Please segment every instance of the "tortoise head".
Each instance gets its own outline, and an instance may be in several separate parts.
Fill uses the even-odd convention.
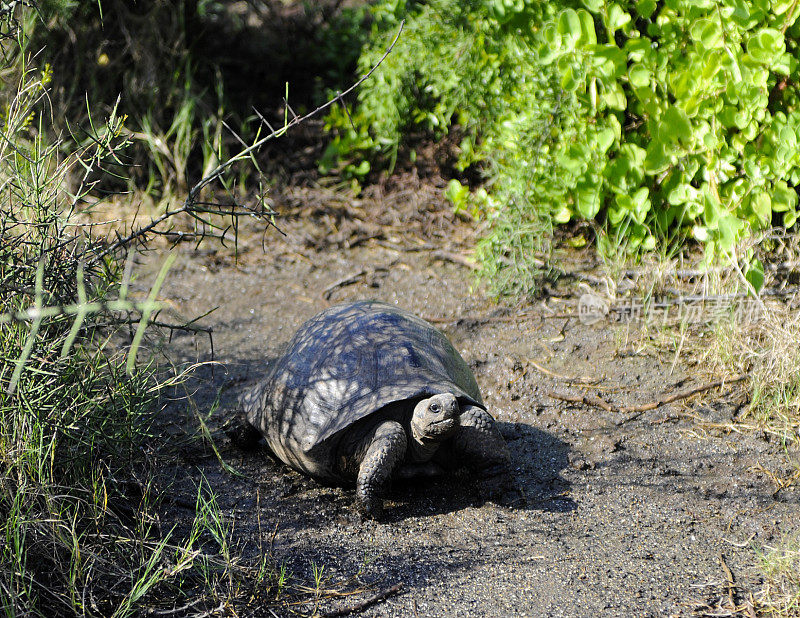
[[[415,407],[411,420],[411,432],[414,439],[421,444],[441,441],[449,437],[454,431],[458,425],[459,405],[455,396],[451,393],[436,394],[429,398],[421,400]]]

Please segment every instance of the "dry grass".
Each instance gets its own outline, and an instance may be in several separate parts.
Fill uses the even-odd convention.
[[[800,474],[797,444],[800,440],[800,354],[797,345],[800,340],[800,313],[793,305],[774,302],[765,304],[765,313],[759,321],[742,323],[733,320],[717,324],[711,346],[705,355],[706,360],[720,372],[748,372],[750,376],[750,402],[735,420],[736,430],[748,429],[757,430],[778,438],[795,472],[783,478],[769,472],[778,490],[797,484]],[[800,533],[784,537],[776,546],[764,546],[758,553],[757,569],[763,578],[763,586],[755,595],[760,616],[800,617]]]
[[[800,617],[800,532],[793,535],[785,537],[777,547],[764,547],[759,557],[760,561],[759,567],[764,576],[765,580],[762,590],[757,593],[756,598],[761,605],[760,609],[761,615],[787,617]]]
[[[800,340],[800,312],[790,306],[776,302],[765,304],[765,311],[761,319],[746,324],[732,320],[716,324],[714,344],[705,355],[705,359],[720,371],[747,373],[751,376],[751,402],[738,419],[745,426],[759,429],[779,437],[783,443],[790,444],[800,440],[800,354],[797,345]]]

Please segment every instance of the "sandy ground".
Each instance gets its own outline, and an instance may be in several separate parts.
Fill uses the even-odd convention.
[[[293,606],[286,601],[237,607],[241,617],[323,613],[353,606],[398,584],[403,586],[362,611],[365,616],[649,616],[692,615],[746,608],[747,594],[759,588],[754,548],[774,541],[798,524],[798,489],[777,491],[765,470],[788,474],[790,464],[782,448],[759,435],[731,433],[715,426],[731,422],[741,397],[740,385],[728,386],[633,417],[554,399],[548,393],[599,395],[618,405],[641,404],[718,377],[660,350],[628,326],[584,325],[576,318],[577,285],[568,281],[555,285],[546,296],[516,304],[493,303],[482,294],[465,259],[474,225],[457,220],[442,202],[439,191],[410,180],[389,194],[351,200],[335,192],[294,190],[278,201],[284,237],[272,231],[245,230],[238,261],[217,250],[182,248],[162,294],[176,314],[191,317],[219,308],[199,323],[213,328],[215,365],[199,369],[190,385],[199,408],[207,414],[218,392],[222,403],[209,421],[224,459],[245,477],[230,476],[203,445],[187,446],[178,465],[165,472],[172,480],[166,518],[179,522],[192,519],[191,505],[202,477],[214,489],[243,555],[250,560],[267,551],[301,580],[313,581],[313,569],[323,566],[323,589],[357,592],[350,596],[320,595],[319,601]],[[263,448],[244,452],[232,446],[220,431],[242,389],[257,381],[297,326],[332,303],[364,298],[381,299],[433,320],[472,366],[485,399],[510,447],[517,480],[529,499],[525,507],[508,508],[482,502],[468,476],[392,486],[384,521],[360,523],[352,514],[353,489],[323,487],[275,462]],[[208,338],[176,333],[167,349],[180,363],[211,359]],[[163,413],[173,427],[194,425],[184,401]]]

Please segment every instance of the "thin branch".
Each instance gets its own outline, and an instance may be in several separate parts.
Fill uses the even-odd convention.
[[[548,396],[552,398],[571,403],[583,404],[592,407],[597,407],[609,412],[619,412],[622,410],[602,399],[593,395],[588,394],[580,395],[568,395],[560,394],[554,391],[548,392]]]
[[[363,611],[373,605],[384,600],[389,597],[399,592],[404,587],[402,582],[392,586],[357,604],[342,609],[336,610],[323,614],[325,618],[344,616]]]
[[[341,100],[356,89],[374,73],[393,49],[402,32],[404,24],[403,20],[395,37],[383,55],[371,69],[349,88],[315,109],[302,116],[296,116],[282,128],[267,135],[225,162],[211,172],[191,189],[185,203],[193,203],[199,191],[219,176],[235,162],[255,151],[268,141],[283,134],[290,128],[305,121],[330,107]]]
[[[725,385],[742,381],[748,378],[749,374],[741,374],[736,376],[693,387],[684,391],[663,397],[657,400],[644,404],[626,407],[618,407],[596,396],[590,394],[578,395],[563,395],[551,390],[548,394],[549,397],[563,401],[597,407],[611,413],[632,414],[619,422],[621,424],[635,419],[643,413],[673,402],[685,399],[699,393]]]

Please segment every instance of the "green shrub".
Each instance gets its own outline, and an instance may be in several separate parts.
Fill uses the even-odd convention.
[[[205,543],[200,561],[201,531],[221,520],[204,511],[186,539],[175,539],[158,525],[152,458],[143,457],[155,397],[169,381],[159,381],[150,366],[132,363],[149,317],[158,307],[152,295],[141,302],[126,298],[128,290],[123,248],[115,252],[78,217],[78,206],[98,201],[106,193],[104,169],[118,170],[128,141],[121,118],[112,109],[105,122],[92,121],[82,128],[85,145],[71,149],[51,140],[49,88],[52,72],[30,68],[28,55],[17,51],[5,57],[21,64],[5,69],[20,76],[18,84],[0,89],[0,425],[0,613],[5,616],[131,616],[156,603],[166,589],[170,602],[193,593],[191,588],[224,568],[231,558]],[[229,588],[199,592],[212,603]],[[129,328],[136,331],[132,345],[128,339]]]
[[[790,228],[796,222],[800,168],[800,110],[798,106],[800,10],[794,0],[682,0],[622,2],[599,0],[551,3],[516,0],[402,2],[388,1],[377,3],[371,42],[362,53],[360,70],[374,64],[403,17],[407,26],[394,51],[360,92],[352,129],[342,112],[329,116],[329,126],[337,130],[323,167],[332,169],[336,157],[365,157],[372,162],[396,151],[405,136],[421,127],[437,137],[458,123],[468,136],[462,144],[460,167],[479,164],[487,179],[487,193],[467,196],[452,185],[448,194],[490,220],[491,228],[478,250],[495,290],[523,291],[532,285],[530,249],[546,247],[549,226],[573,220],[594,221],[607,227],[601,249],[616,250],[607,239],[619,239],[628,252],[650,250],[672,238],[691,237],[705,245],[707,258],[732,254],[741,238],[777,223]]]

